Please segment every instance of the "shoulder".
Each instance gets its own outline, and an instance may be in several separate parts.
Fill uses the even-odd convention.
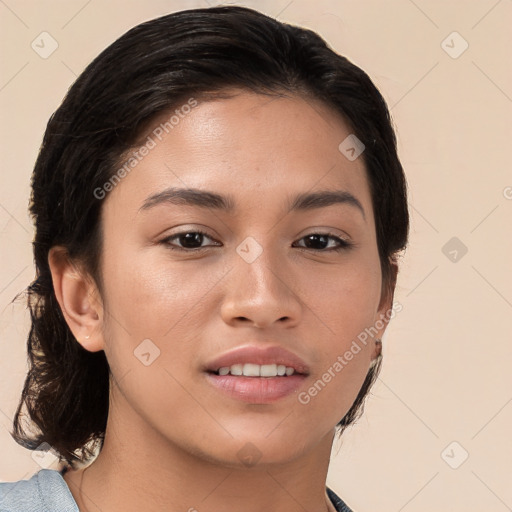
[[[337,511],[338,512],[353,512],[344,502],[337,494],[328,487],[327,488],[327,493],[331,501],[335,507]]]
[[[80,512],[67,485],[60,472],[56,470],[41,469],[28,480],[21,480],[13,482],[0,482],[0,512],[53,512],[57,510],[60,512]]]

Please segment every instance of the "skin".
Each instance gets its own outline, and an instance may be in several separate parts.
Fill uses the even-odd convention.
[[[87,468],[68,472],[64,477],[81,511],[240,511],[254,512],[263,510],[324,512],[328,509],[325,485],[335,426],[350,408],[379,349],[372,339],[307,405],[299,403],[296,392],[271,404],[250,404],[227,397],[207,383],[201,368],[212,359],[240,345],[279,345],[302,357],[310,367],[310,374],[299,391],[307,390],[349,348],[360,332],[376,323],[391,308],[393,291],[383,287],[370,191],[363,160],[348,161],[337,147],[351,132],[347,124],[323,103],[294,96],[277,98],[240,91],[230,99],[200,102],[104,199],[102,217],[104,246],[102,256],[103,294],[76,262],[70,262],[63,247],[52,248],[49,258],[56,294],[70,329],[88,351],[105,350],[113,375],[105,445],[96,460]],[[146,198],[171,186],[200,188],[231,195],[237,204],[234,213],[183,205],[163,204],[139,212]],[[352,193],[364,207],[365,219],[359,209],[347,203],[287,214],[287,202],[298,193],[338,188]],[[174,252],[161,240],[179,232],[193,232],[198,229],[208,231],[199,252]],[[350,250],[329,251],[338,244],[331,238],[327,249],[306,248],[304,236],[328,231],[355,244]],[[146,367],[133,352],[147,338],[159,348],[161,355]],[[249,264],[235,250],[248,237],[254,237],[264,252]],[[249,442],[261,459],[248,468],[237,454]],[[179,247],[182,237],[169,242]],[[384,335],[385,325],[375,337]]]

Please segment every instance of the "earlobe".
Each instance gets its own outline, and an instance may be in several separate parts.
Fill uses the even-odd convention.
[[[77,341],[87,350],[91,352],[103,350],[102,321],[102,309],[97,288],[91,278],[82,272],[73,264],[65,247],[55,246],[49,250],[48,261],[52,276],[52,280],[55,294],[67,324]]]
[[[380,338],[378,338],[374,340],[374,344],[373,353],[371,358],[371,362],[374,363],[376,362],[378,357],[382,354],[382,342]]]

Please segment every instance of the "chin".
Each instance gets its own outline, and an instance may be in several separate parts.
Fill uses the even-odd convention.
[[[320,437],[308,441],[298,432],[296,436],[284,436],[274,432],[268,435],[269,430],[265,430],[257,432],[246,431],[242,435],[202,447],[198,451],[197,455],[212,464],[239,469],[262,469],[291,462],[303,456],[310,450],[314,450],[320,441]]]

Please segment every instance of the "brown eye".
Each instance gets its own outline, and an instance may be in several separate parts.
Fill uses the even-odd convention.
[[[203,246],[202,244],[205,239],[214,240],[208,234],[202,231],[184,231],[186,232],[177,233],[165,238],[160,242],[166,245],[172,250],[191,251],[203,249],[211,246],[212,245]],[[172,242],[177,241],[179,245]]]
[[[324,252],[338,251],[351,248],[353,244],[332,234],[326,233],[315,233],[304,236],[301,240],[305,240],[305,246],[300,246],[308,249]],[[329,246],[330,241],[334,241],[334,245]]]

